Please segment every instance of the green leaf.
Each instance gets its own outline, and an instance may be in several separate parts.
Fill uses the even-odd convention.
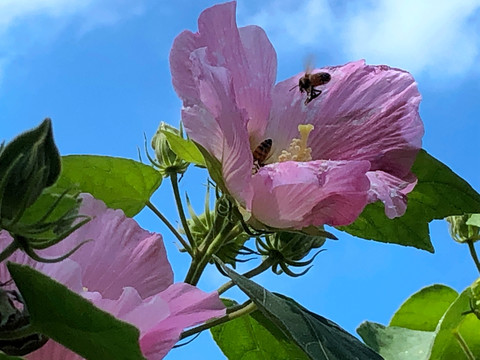
[[[205,161],[202,154],[195,144],[195,143],[190,140],[182,138],[182,137],[171,132],[172,131],[163,130],[162,132],[165,136],[173,152],[178,156],[185,161],[192,163],[196,165],[205,167],[206,165]]]
[[[210,175],[212,179],[217,185],[223,193],[228,194],[228,191],[223,179],[222,165],[220,161],[213,156],[204,148],[200,144],[195,143],[199,150],[202,154],[204,159]]]
[[[386,327],[380,324],[369,322],[363,322],[356,331],[361,336],[365,343],[375,350],[387,360],[427,360],[430,347],[435,337],[435,333],[433,332],[412,330],[399,327]]]
[[[431,156],[425,151],[421,150],[411,171],[418,177],[418,182],[414,189],[408,196],[408,204],[406,213],[401,217],[393,219],[389,219],[385,216],[383,204],[378,202],[367,206],[358,219],[352,224],[338,228],[358,237],[388,243],[394,243],[406,246],[411,246],[431,252],[435,252],[430,239],[428,224],[434,219],[442,219],[451,215],[460,215],[464,213],[480,213],[480,195],[466,182],[445,165]]]
[[[253,313],[214,327],[210,330],[215,341],[225,355],[230,360],[252,360],[256,359],[263,360],[287,360],[294,359],[299,360],[310,359],[305,353],[289,339],[272,323],[258,310]],[[231,301],[226,305],[231,306]]]
[[[68,189],[75,189],[92,194],[96,198],[105,202],[108,207],[123,210],[127,216],[132,217],[141,210],[154,192],[161,184],[162,178],[158,171],[149,166],[130,159],[90,155],[72,155],[62,157],[62,172],[56,186],[59,192]]]
[[[471,225],[475,226],[480,227],[480,214],[471,214],[469,218],[466,223],[467,225]]]
[[[430,357],[431,360],[448,360],[452,359],[459,360],[468,359],[459,342],[458,333],[466,344],[471,352],[476,358],[480,358],[480,320],[473,314],[462,314],[470,309],[470,295],[471,291],[469,287],[461,293],[459,297],[453,302],[445,314],[437,330],[437,335],[433,344]]]
[[[311,359],[328,360],[347,360],[351,359],[364,360],[382,359],[379,355],[362,343],[356,338],[331,321],[307,310],[290,298],[277,294],[271,293],[259,285],[228,268],[217,259],[221,267],[232,280],[257,306],[264,316],[305,352]]]
[[[458,293],[451,288],[440,284],[436,284],[422,289],[407,299],[395,313],[390,322],[389,326],[401,327],[414,330],[427,331],[435,331],[439,322],[449,307],[458,297]]]
[[[92,360],[128,360],[143,359],[138,342],[140,331],[133,326],[117,319],[111,315],[97,308],[89,301],[83,298],[47,276],[27,266],[13,263],[8,263],[7,267],[25,301],[31,316],[31,324],[34,331],[45,335],[67,347],[85,358]]]

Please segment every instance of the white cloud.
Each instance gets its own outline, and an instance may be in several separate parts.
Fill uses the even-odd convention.
[[[122,19],[140,15],[144,12],[143,1],[115,0],[0,0],[0,80],[6,67],[20,55],[27,53],[33,48],[46,46],[52,42],[71,24],[75,24],[75,28],[69,27],[69,31],[76,31],[78,37],[98,27],[114,25]]]
[[[376,7],[352,16],[346,25],[345,40],[346,51],[356,57],[366,57],[369,61],[374,63],[381,62],[404,67],[414,72],[429,71],[446,73],[453,75],[464,73],[476,63],[479,53],[479,39],[475,27],[479,25],[474,16],[479,14],[480,1],[454,1],[446,0],[424,1],[407,0],[401,1],[391,1],[385,0],[378,3]]]
[[[480,0],[462,0],[458,1],[444,0],[405,0],[401,1],[381,0],[358,2],[333,2],[326,0],[311,0],[299,2],[286,0],[267,3],[262,10],[244,18],[250,23],[255,23],[265,28],[277,49],[282,52],[297,53],[299,49],[308,47],[307,51],[324,52],[331,54],[339,62],[362,58],[373,64],[381,63],[404,68],[417,74],[422,73],[436,74],[440,72],[444,76],[466,75],[473,71],[477,72],[476,65],[480,59],[480,41],[479,37],[480,17]]]

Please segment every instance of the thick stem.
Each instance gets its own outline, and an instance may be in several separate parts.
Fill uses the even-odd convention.
[[[162,221],[169,229],[182,245],[188,253],[192,256],[192,250],[190,246],[183,238],[180,234],[175,228],[161,212],[149,201],[147,201],[146,205],[153,213],[159,217]]]
[[[185,338],[218,325],[225,323],[232,320],[248,314],[256,310],[257,308],[253,302],[249,301],[239,309],[224,316],[220,318],[215,319],[199,326],[185,331],[181,333],[179,340],[181,340]]]
[[[468,244],[471,256],[476,266],[478,271],[480,272],[480,263],[474,244],[474,242],[470,240],[468,240],[467,243]]]
[[[267,258],[255,268],[254,268],[243,274],[244,277],[249,278],[253,277],[263,272],[268,269],[269,269],[273,262],[270,258]],[[235,285],[235,283],[231,280],[220,286],[220,288],[216,291],[220,294],[219,295],[223,293]]]
[[[172,173],[170,176],[175,199],[177,206],[178,211],[181,222],[190,246],[195,247],[195,243],[186,219],[185,214],[183,207],[182,202],[179,191],[177,173]]]
[[[19,247],[17,241],[14,240],[14,241],[9,244],[0,254],[0,263],[2,262],[12,255]]]
[[[198,257],[194,257],[188,272],[184,281],[192,285],[196,285],[199,281],[200,277],[208,263],[211,259],[213,254],[214,254],[224,245],[227,240],[233,236],[238,235],[238,230],[233,231],[236,227],[234,223],[227,222],[222,229],[214,238],[211,243],[207,237],[204,241],[205,247],[198,249]]]

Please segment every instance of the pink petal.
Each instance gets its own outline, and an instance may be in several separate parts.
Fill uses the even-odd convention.
[[[49,263],[39,263],[33,260],[20,250],[16,250],[8,259],[8,261],[29,266],[47,275],[68,287],[71,291],[79,292],[83,290],[82,273],[80,265],[71,259],[66,259],[59,263],[47,264]],[[0,249],[5,249],[6,246],[11,243],[13,239],[7,231],[0,231]],[[6,262],[2,262],[0,265],[0,282],[4,283],[10,281],[11,277],[6,266]],[[6,288],[11,289],[17,288],[13,284],[9,284]]]
[[[91,291],[100,291],[104,297],[114,299],[119,297],[124,287],[131,286],[135,287],[142,297],[147,297],[168,287],[173,281],[173,273],[167,258],[161,235],[143,230],[133,219],[127,218],[121,210],[108,209],[103,202],[95,199],[90,194],[82,194],[83,200],[80,213],[92,217],[91,221],[79,229],[57,245],[46,250],[41,253],[44,257],[58,256],[65,253],[83,240],[91,239],[95,240],[84,245],[69,258],[82,265],[82,273],[83,285]]]
[[[416,178],[413,176],[406,180],[401,179],[382,171],[371,171],[366,173],[370,181],[371,185],[369,192],[369,203],[374,202],[379,200],[383,202],[385,206],[385,213],[390,219],[401,216],[405,213],[407,205],[407,199],[406,195],[413,190],[417,182]]]
[[[81,356],[76,354],[70,350],[64,347],[58,343],[50,339],[44,346],[37,350],[25,356],[26,359],[31,360],[80,360],[85,359]]]
[[[199,33],[184,32],[175,39],[170,55],[170,60],[173,83],[178,94],[184,101],[184,106],[191,106],[198,103],[199,96],[196,86],[196,79],[192,57],[195,49],[205,48],[206,54],[205,62],[212,66],[224,68],[228,71],[232,79],[234,98],[239,109],[245,109],[248,115],[249,131],[255,138],[255,142],[260,141],[266,122],[271,103],[271,92],[276,76],[276,53],[262,28],[255,26],[250,26],[238,29],[235,21],[236,3],[231,2],[207,8],[200,16],[198,22]]]
[[[182,283],[178,283],[172,285],[160,295],[163,299],[169,303],[170,316],[141,336],[140,345],[145,356],[150,360],[162,359],[165,355],[179,339],[180,334],[183,329],[198,324],[215,317],[219,317],[225,315],[225,307],[218,297],[218,293],[214,292],[208,294],[188,284]]]
[[[175,39],[170,55],[170,62],[174,87],[183,101],[182,119],[187,133],[190,138],[205,148],[223,164],[222,171],[229,192],[245,207],[250,208],[252,193],[249,183],[253,161],[251,150],[264,140],[263,134],[271,104],[271,93],[276,75],[276,53],[261,27],[252,26],[238,29],[235,20],[235,2],[212,6],[200,15],[198,23],[199,33],[184,32]]]
[[[264,166],[253,178],[252,183],[255,191],[252,206],[252,213],[255,218],[266,225],[277,228],[292,228],[299,229],[312,225],[317,226],[325,224],[337,226],[351,223],[360,214],[367,202],[367,194],[369,183],[366,173],[371,165],[366,161],[350,161],[346,162],[324,161],[315,161],[302,163],[291,161]]]
[[[209,66],[200,60],[195,71],[199,73],[198,78],[198,87],[201,100],[200,104],[183,109],[182,118],[185,129],[190,138],[201,145],[217,158],[223,164],[222,173],[229,191],[234,196],[243,204],[249,204],[252,196],[249,184],[253,159],[250,149],[245,112],[240,110],[234,102],[233,90],[228,73],[222,68]],[[194,55],[205,56],[202,51],[197,51]]]
[[[421,147],[421,141],[424,131],[418,112],[418,106],[421,98],[414,80],[408,72],[384,66],[366,66],[363,61],[357,61],[346,65],[314,70],[330,72],[332,78],[329,83],[319,88],[324,90],[321,95],[307,105],[302,104],[306,94],[292,94],[287,90],[297,83],[302,73],[275,86],[273,107],[266,134],[276,139],[279,146],[288,145],[290,139],[297,136],[296,126],[300,123],[309,123],[316,127],[311,134],[309,144],[312,149],[313,159],[350,160],[369,160],[372,164],[372,170],[380,169],[401,177],[408,174],[418,151]],[[282,133],[277,135],[280,124],[285,124],[286,128],[282,128]]]

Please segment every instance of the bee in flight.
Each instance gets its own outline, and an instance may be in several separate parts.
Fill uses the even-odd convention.
[[[306,92],[307,96],[304,103],[306,105],[320,95],[323,92],[315,87],[328,83],[331,79],[331,75],[326,72],[311,73],[311,66],[306,67],[305,75],[299,79],[299,83],[290,89],[290,91],[298,87],[301,93]]]
[[[266,139],[260,143],[252,153],[253,155],[253,165],[252,174],[255,174],[259,169],[261,167],[265,166],[265,162],[269,155],[272,147],[273,142],[272,139]]]

